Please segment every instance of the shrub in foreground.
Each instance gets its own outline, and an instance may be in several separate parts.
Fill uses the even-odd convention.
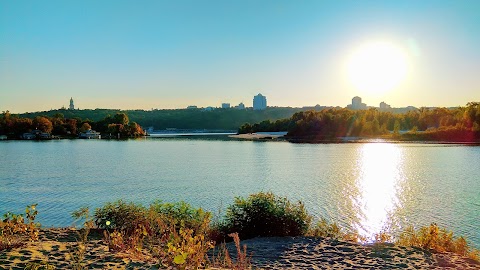
[[[192,229],[196,232],[204,233],[208,226],[211,218],[211,213],[205,211],[201,208],[196,209],[186,202],[182,201],[175,203],[165,203],[159,200],[158,200],[150,205],[150,209],[164,217],[164,219],[168,224],[174,226],[179,229],[182,228],[187,228]],[[207,223],[205,226],[205,221]]]
[[[479,252],[476,250],[470,247],[465,238],[461,237],[455,237],[452,232],[443,228],[439,228],[434,222],[429,226],[424,226],[417,230],[415,230],[413,226],[406,228],[401,234],[397,242],[397,244],[405,246],[410,246],[437,251],[438,252],[452,252],[460,255],[469,257],[475,260],[479,261]]]
[[[38,240],[39,231],[40,223],[34,221],[38,212],[36,209],[37,204],[32,204],[34,205],[27,206],[25,210],[25,216],[22,214],[15,214],[8,212],[4,216],[3,220],[0,220],[0,251],[6,249],[22,246],[25,242],[26,238],[30,241],[34,241]]]
[[[296,236],[303,235],[308,231],[312,218],[306,211],[302,202],[292,203],[287,198],[277,196],[272,193],[267,193],[262,192],[250,195],[247,199],[239,197],[235,199],[234,204],[228,207],[224,221],[220,226],[225,234],[237,232],[242,239],[246,239],[261,236]]]
[[[201,208],[197,209],[184,202],[174,203],[164,203],[160,201],[156,201],[147,208],[138,204],[117,201],[112,203],[108,203],[95,211],[95,222],[98,227],[105,229],[104,236],[110,250],[117,251],[126,251],[135,255],[137,259],[142,257],[147,251],[151,259],[157,260],[159,266],[167,268],[194,269],[207,266],[207,251],[213,248],[214,243],[205,237],[210,225],[210,213],[202,210]]]
[[[317,237],[328,238],[346,241],[353,242],[365,242],[366,238],[360,235],[357,230],[352,230],[348,231],[343,229],[335,222],[330,222],[324,218],[322,218],[316,222],[315,225],[310,228],[305,236]]]
[[[114,202],[108,202],[102,207],[96,209],[94,216],[95,225],[99,228],[104,229],[111,229],[124,232],[130,233],[137,229],[139,224],[143,224],[145,222],[147,209],[141,205],[132,203],[127,203],[121,200]]]

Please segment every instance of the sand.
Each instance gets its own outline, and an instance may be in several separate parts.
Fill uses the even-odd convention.
[[[416,248],[395,246],[391,244],[362,245],[354,243],[329,239],[301,237],[280,237],[276,238],[258,238],[242,241],[242,245],[247,244],[247,253],[252,254],[252,261],[254,265],[263,269],[480,269],[480,263],[458,255],[449,253],[436,254]],[[233,247],[228,248],[234,253]]]
[[[420,249],[408,247],[401,247],[390,244],[364,245],[329,239],[301,237],[275,237],[271,238],[258,238],[242,241],[242,245],[246,244],[254,269],[480,269],[480,263],[458,255],[449,253],[432,253]],[[71,269],[68,259],[71,248],[76,242],[76,231],[68,228],[56,228],[54,229],[41,229],[40,240],[22,247],[0,252],[0,269],[24,269],[27,264],[33,262],[47,262],[59,269]],[[91,233],[87,248],[86,261],[89,269],[158,269],[148,256],[109,252],[100,234]],[[233,243],[228,243],[228,247],[231,251],[233,258],[235,253]]]
[[[283,135],[268,134],[248,133],[249,134],[245,134],[229,135],[230,139],[231,138],[246,140],[263,140],[261,141],[270,140],[279,140],[283,138]]]

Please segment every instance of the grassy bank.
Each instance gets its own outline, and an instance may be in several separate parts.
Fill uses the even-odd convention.
[[[72,214],[82,224],[76,232],[75,243],[66,247],[68,251],[65,260],[71,269],[89,269],[86,255],[92,252],[88,242],[94,235],[108,247],[108,251],[166,268],[191,269],[210,267],[237,269],[245,269],[251,267],[247,253],[247,247],[242,247],[239,241],[255,237],[292,236],[307,236],[315,238],[325,238],[356,242],[364,240],[357,232],[343,230],[336,224],[323,219],[315,223],[301,202],[292,202],[286,198],[277,196],[271,193],[257,193],[245,198],[238,198],[228,207],[224,216],[214,218],[211,213],[183,202],[167,203],[156,201],[147,206],[121,201],[108,203],[92,212],[85,207]],[[411,246],[435,253],[444,252],[452,252],[478,261],[478,251],[473,249],[463,237],[456,237],[453,233],[434,224],[416,229],[409,227],[396,238],[383,232],[375,236],[376,243],[394,243],[400,246]],[[25,245],[29,241],[38,241],[40,226],[35,220],[37,214],[36,205],[28,206],[24,215],[6,214],[0,224],[0,253]],[[235,260],[222,243],[233,240],[236,245]],[[37,269],[48,269],[48,262],[36,262]]]

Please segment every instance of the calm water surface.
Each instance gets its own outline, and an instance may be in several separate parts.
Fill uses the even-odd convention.
[[[233,200],[235,196],[247,196],[252,193],[266,191],[304,202],[309,212],[316,217],[325,217],[336,221],[345,227],[356,228],[366,237],[386,229],[394,232],[408,225],[426,225],[435,222],[469,238],[476,247],[480,247],[480,146],[371,143],[361,144],[294,144],[283,142],[263,142],[157,138],[125,141],[83,140],[67,140],[42,142],[16,141],[0,142],[0,214],[8,211],[23,212],[26,205],[38,203],[39,214],[38,219],[44,226],[72,226],[71,212],[83,206],[98,207],[107,202],[121,199],[147,204],[157,199],[171,202],[182,200],[214,212],[225,209]]]

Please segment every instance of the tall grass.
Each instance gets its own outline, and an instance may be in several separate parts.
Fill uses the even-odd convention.
[[[93,220],[90,214],[89,209],[85,207],[73,212],[72,215],[76,220],[83,222],[83,225],[81,229],[77,230],[77,234],[76,243],[69,246],[68,257],[68,261],[72,270],[80,270],[89,269],[87,262],[85,260],[85,256],[87,251],[88,237],[89,233],[93,226]]]
[[[232,233],[228,235],[228,236],[233,238],[236,250],[236,260],[233,260],[224,241],[217,250],[217,253],[213,252],[212,258],[210,262],[211,266],[214,267],[224,269],[233,269],[237,270],[250,269],[252,268],[251,259],[247,254],[247,246],[245,245],[241,246],[240,239],[237,233]]]
[[[362,236],[356,231],[348,231],[341,228],[338,224],[334,222],[330,222],[324,218],[322,218],[314,224],[316,225],[311,226],[307,232],[306,236],[327,238],[340,240],[352,242],[365,242],[366,238]]]
[[[458,237],[454,236],[452,231],[449,231],[444,228],[439,228],[434,222],[428,226],[421,227],[416,231],[413,226],[407,227],[400,235],[396,243],[399,245],[418,247],[424,249],[432,250],[438,252],[452,252],[479,261],[479,251],[472,248],[470,246],[464,237]]]

